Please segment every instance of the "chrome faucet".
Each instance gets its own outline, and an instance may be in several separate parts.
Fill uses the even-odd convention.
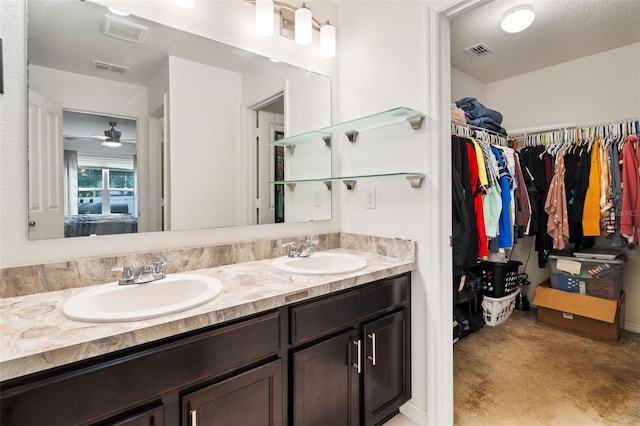
[[[320,242],[317,240],[307,240],[299,249],[295,242],[286,243],[281,246],[284,248],[289,248],[288,257],[307,257],[311,255],[313,247],[317,245]]]
[[[172,262],[157,261],[150,265],[144,266],[134,273],[133,271],[133,267],[128,265],[121,268],[116,268],[112,271],[122,271],[122,275],[118,283],[119,285],[140,284],[159,280],[167,277],[163,270],[163,266]]]

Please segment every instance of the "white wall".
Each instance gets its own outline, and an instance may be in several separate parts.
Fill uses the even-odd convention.
[[[451,70],[451,97],[452,103],[465,97],[474,97],[484,104],[486,96],[486,85],[465,73],[452,67]]]
[[[170,230],[177,230],[223,226],[240,223],[240,184],[241,162],[240,155],[241,133],[240,128],[242,83],[241,74],[170,56],[169,62],[170,96],[170,193]],[[228,106],[235,105],[235,109]]]
[[[1,1],[0,32],[4,47],[4,94],[0,96],[1,115],[0,120],[0,226],[0,267],[18,266],[88,257],[105,256],[255,239],[283,237],[312,233],[335,232],[339,230],[339,219],[323,222],[236,227],[201,230],[146,233],[123,236],[84,237],[62,240],[27,241],[27,126],[26,119],[27,97],[25,18],[25,1]],[[253,26],[254,6],[238,1],[212,2],[199,2],[195,14],[171,6],[171,2],[139,1],[114,1],[114,5],[122,10],[134,5],[139,15],[151,18],[160,15],[169,26],[177,20],[181,20],[183,28],[197,27],[205,37],[216,38],[234,46],[254,51],[336,78],[337,59],[329,60],[321,59],[315,46],[298,46],[293,41],[279,37],[263,38],[257,36]],[[312,4],[325,18],[337,22],[337,7],[331,3],[319,1]],[[333,217],[338,218],[339,207],[335,206]]]
[[[405,1],[400,8],[394,1],[344,2],[340,5],[340,40],[339,121],[345,121],[400,106],[410,107],[428,113],[422,129],[412,130],[407,122],[361,131],[355,143],[349,143],[342,135],[340,141],[334,134],[334,149],[340,149],[340,171],[342,175],[398,171],[422,172],[428,175],[420,188],[414,190],[405,179],[383,180],[359,180],[353,191],[346,191],[341,183],[342,231],[417,240],[417,271],[413,274],[412,297],[412,400],[402,410],[422,424],[449,424],[453,423],[452,390],[451,329],[447,327],[451,317],[451,250],[448,244],[450,229],[450,160],[446,158],[446,143],[450,137],[447,129],[443,135],[439,126],[446,118],[439,109],[441,100],[448,109],[449,93],[443,95],[437,91],[442,85],[448,90],[448,56],[443,60],[437,58],[439,25],[446,25],[421,1]],[[366,192],[370,188],[376,188],[376,209],[365,209]],[[442,61],[447,65],[443,75],[438,74]],[[380,26],[381,22],[393,23]]]
[[[640,42],[627,46],[488,84],[486,88],[486,105],[503,113],[503,128],[508,129],[525,128],[571,122],[582,124],[640,116]]]

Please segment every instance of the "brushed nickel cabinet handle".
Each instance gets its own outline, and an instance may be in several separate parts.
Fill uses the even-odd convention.
[[[361,372],[361,340],[351,342],[357,346],[357,363],[353,363],[352,365],[357,368],[357,371],[359,375]]]
[[[375,333],[373,333],[368,335],[372,342],[372,355],[367,357],[372,361],[372,365],[376,366],[376,337]]]
[[[190,410],[189,412],[191,424],[191,426],[197,426],[197,411],[195,410]]]

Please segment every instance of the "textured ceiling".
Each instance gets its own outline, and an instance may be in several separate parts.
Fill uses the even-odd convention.
[[[524,0],[518,1],[494,0],[475,9],[452,19],[451,24],[451,63],[453,67],[484,83],[488,83],[594,54],[640,41],[640,0],[600,0],[596,1],[578,0]],[[499,26],[504,12],[517,5],[531,4],[537,16],[531,26],[521,33],[509,34],[502,31]],[[479,56],[464,49],[483,42],[495,52],[485,56]]]

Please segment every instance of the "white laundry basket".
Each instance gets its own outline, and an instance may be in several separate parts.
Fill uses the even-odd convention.
[[[493,298],[484,296],[482,303],[484,318],[487,325],[491,326],[495,326],[504,322],[510,317],[515,307],[515,300],[521,289],[517,289],[516,291],[506,296],[499,298]]]

